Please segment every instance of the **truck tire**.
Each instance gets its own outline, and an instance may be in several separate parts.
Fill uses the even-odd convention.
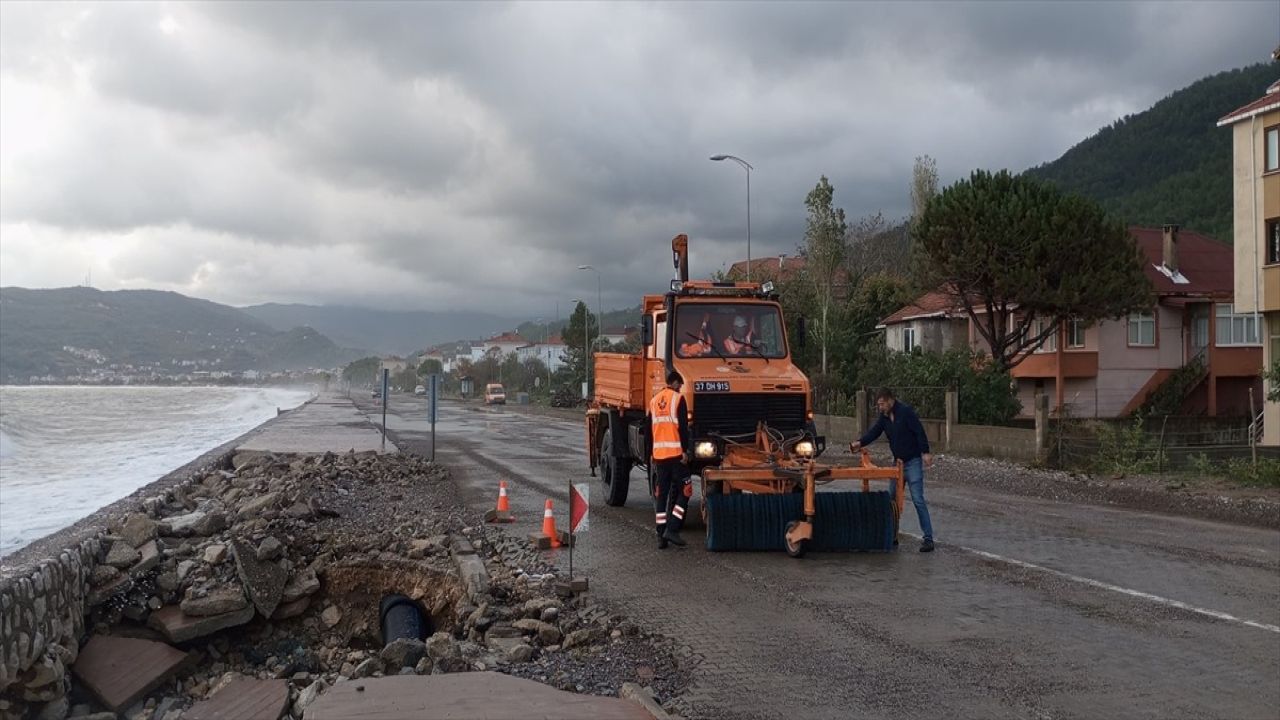
[[[629,490],[629,481],[632,462],[630,458],[618,458],[613,453],[612,431],[606,429],[601,445],[600,458],[600,472],[605,491],[605,501],[607,505],[617,507],[625,505]]]

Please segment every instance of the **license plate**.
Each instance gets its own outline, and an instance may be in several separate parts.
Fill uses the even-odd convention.
[[[731,392],[730,382],[726,381],[694,381],[694,392]]]

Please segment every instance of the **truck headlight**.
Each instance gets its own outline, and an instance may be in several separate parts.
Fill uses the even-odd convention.
[[[814,443],[809,440],[802,440],[795,445],[795,453],[802,457],[813,457],[815,450]]]
[[[717,449],[715,443],[708,441],[700,441],[695,444],[695,454],[697,458],[704,459],[714,458],[717,453]]]

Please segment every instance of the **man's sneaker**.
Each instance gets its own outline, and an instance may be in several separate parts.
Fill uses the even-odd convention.
[[[683,547],[687,545],[687,543],[680,535],[678,531],[671,529],[665,531],[662,539],[678,546]]]
[[[668,548],[668,540],[664,537],[659,537],[658,542],[658,549],[663,550]]]
[[[935,546],[933,540],[927,537],[922,543],[919,549],[919,552],[930,552],[934,551]]]

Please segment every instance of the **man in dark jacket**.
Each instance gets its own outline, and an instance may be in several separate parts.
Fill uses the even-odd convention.
[[[923,536],[920,552],[930,552],[934,550],[932,526],[924,496],[924,466],[932,467],[933,461],[927,436],[915,410],[907,404],[897,401],[892,391],[883,388],[877,395],[876,404],[880,414],[876,422],[860,440],[851,443],[850,450],[854,452],[874,441],[883,433],[887,436],[891,451],[895,459],[902,461],[905,481],[915,507]],[[891,487],[891,495],[896,492],[896,487]]]

